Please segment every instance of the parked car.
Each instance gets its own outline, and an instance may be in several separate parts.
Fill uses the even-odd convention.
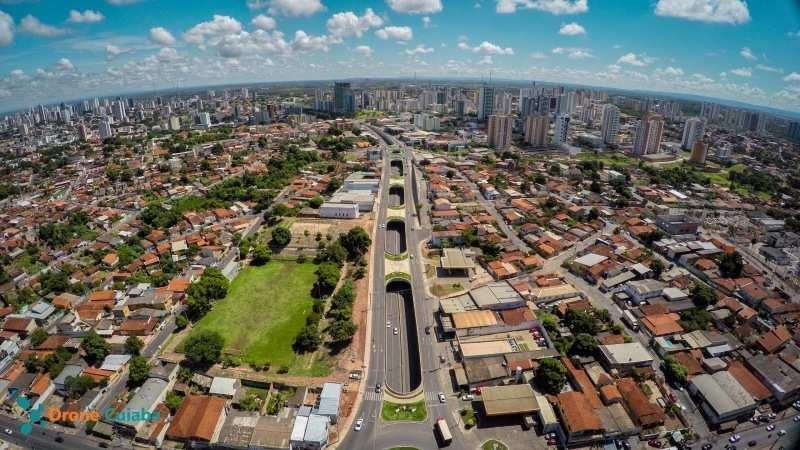
[[[11,429],[7,428],[3,431],[8,435],[12,435],[13,433],[13,431]]]
[[[766,427],[766,431],[770,432],[774,430],[775,429],[775,425],[773,424],[771,424]]]
[[[786,430],[784,429],[780,429],[778,432],[779,437],[780,436],[783,436],[787,434]]]
[[[749,441],[747,445],[750,447],[755,447],[757,445],[757,441],[753,440]]]
[[[361,430],[363,426],[364,419],[362,418],[358,418],[355,424],[354,430],[357,431],[361,431]]]

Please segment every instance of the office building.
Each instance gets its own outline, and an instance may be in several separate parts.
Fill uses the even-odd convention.
[[[706,144],[702,140],[698,140],[693,144],[692,152],[690,157],[690,161],[695,164],[704,165],[707,157],[707,153],[708,149]]]
[[[705,129],[705,119],[698,117],[694,117],[686,120],[683,131],[681,147],[685,150],[693,149],[696,142],[703,138]]]
[[[211,124],[210,114],[207,112],[203,112],[199,114],[200,125],[204,128],[210,128]]]
[[[344,82],[336,82],[334,85],[334,113],[341,114],[347,115],[355,113],[355,98],[350,83]]]
[[[645,155],[659,153],[664,125],[662,116],[655,114],[650,114],[641,120],[637,129],[633,150],[633,155]]]
[[[109,120],[104,120],[99,123],[98,129],[98,134],[101,139],[106,139],[112,137],[113,135]]]
[[[602,108],[601,123],[601,135],[604,142],[608,144],[614,144],[618,142],[619,122],[619,108],[612,104],[604,104]]]
[[[431,114],[425,113],[414,114],[414,126],[419,129],[426,131],[435,131],[440,129],[440,121],[439,117]]]
[[[507,148],[511,144],[512,131],[514,120],[513,116],[507,115],[491,115],[488,119],[488,128],[487,133],[489,146],[498,150]]]
[[[554,126],[554,131],[552,141],[554,145],[559,146],[567,143],[568,131],[569,130],[570,118],[568,114],[562,114],[557,117]]]
[[[127,118],[126,107],[124,101],[118,100],[112,104],[112,114],[116,122],[119,123],[127,122]]]
[[[534,147],[542,147],[546,146],[548,142],[547,140],[550,123],[550,116],[542,115],[537,116],[531,115],[525,118],[524,127],[524,141],[528,144]]]
[[[495,91],[494,88],[487,86],[482,86],[479,91],[479,96],[477,108],[477,120],[482,121],[487,120],[488,117],[494,114]]]

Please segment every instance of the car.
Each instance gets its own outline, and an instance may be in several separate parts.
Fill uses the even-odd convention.
[[[780,429],[778,432],[779,437],[780,436],[783,436],[787,434],[786,430],[784,429]]]
[[[13,433],[13,431],[11,429],[7,428],[3,431],[8,435],[12,435]]]
[[[108,444],[104,442],[102,442],[97,445],[101,448],[108,448]]]
[[[445,356],[443,355],[439,355],[439,359],[441,363],[444,363],[446,360]]]
[[[414,255],[412,253],[410,256],[410,259],[414,259]]]
[[[463,401],[470,401],[474,400],[474,395],[472,394],[466,394],[461,397]]]
[[[795,417],[794,415],[793,421],[796,422],[800,422],[800,415],[796,415]]]
[[[375,392],[376,392],[380,393],[381,391],[381,383],[377,383],[375,386]]]
[[[747,445],[750,447],[755,447],[757,445],[757,441],[753,440],[752,440],[747,443]]]
[[[741,438],[741,436],[737,434],[736,434],[729,437],[729,441],[732,443],[734,443],[738,442]]]
[[[648,445],[655,448],[660,448],[662,447],[662,443],[659,441],[655,439],[652,439],[648,441]]]
[[[440,392],[438,394],[438,398],[441,404],[442,403],[446,403],[446,397],[444,393]]]
[[[55,442],[60,443],[62,443],[64,439],[63,440],[63,436],[59,436],[61,435],[55,437]]]
[[[387,328],[390,328],[391,326],[391,322],[389,321],[386,322]]]
[[[775,429],[775,425],[773,424],[771,424],[766,427],[766,431],[770,432],[774,430]]]
[[[427,334],[431,334],[431,328],[430,326],[426,326],[425,329],[425,333]]]
[[[777,418],[777,414],[773,412],[768,414],[768,418],[771,420],[773,420]]]
[[[709,443],[702,446],[702,450],[709,450],[713,448],[713,445]]]
[[[393,330],[393,334],[396,335],[398,335],[398,329],[396,326]]]
[[[362,418],[358,418],[355,424],[354,430],[357,431],[361,431],[361,430],[363,426],[364,419]]]

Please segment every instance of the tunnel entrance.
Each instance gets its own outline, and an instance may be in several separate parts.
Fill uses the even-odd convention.
[[[402,255],[407,251],[405,229],[405,223],[400,220],[392,220],[387,223],[386,230],[386,251],[391,254],[396,255]]]
[[[392,185],[389,190],[389,207],[396,207],[404,205],[404,189],[402,186]]]
[[[402,177],[404,174],[404,169],[402,160],[392,160],[390,163],[391,172],[391,176],[396,177]]]
[[[398,334],[387,332],[386,363],[386,382],[387,386],[399,393],[408,393],[418,388],[421,383],[421,372],[419,346],[413,296],[410,283],[404,280],[392,280],[386,286],[386,308],[387,320],[393,328],[398,328]]]

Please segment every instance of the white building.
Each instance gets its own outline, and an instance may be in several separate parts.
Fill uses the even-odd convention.
[[[664,125],[664,121],[662,116],[655,114],[651,114],[641,120],[637,129],[633,150],[633,154],[638,155],[642,155],[655,154],[659,152],[660,148]]]
[[[98,134],[101,139],[105,139],[113,137],[112,129],[108,120],[104,120],[99,123],[98,128]]]
[[[571,118],[566,114],[562,114],[557,116],[554,127],[554,132],[552,141],[554,145],[559,146],[567,143],[568,131]]]
[[[439,130],[441,126],[439,117],[431,114],[425,113],[414,114],[414,126],[419,129],[426,131],[435,131]]]
[[[685,123],[682,137],[681,146],[684,150],[688,150],[693,149],[695,143],[704,136],[705,126],[705,120],[699,117],[692,117],[694,118],[687,119]]]
[[[513,116],[507,115],[489,115],[487,135],[488,135],[488,145],[493,148],[498,149],[505,149],[511,144],[512,132],[514,120]]]
[[[209,113],[205,112],[203,112],[199,114],[200,123],[203,128],[210,128],[211,124],[211,121]]]
[[[171,130],[176,131],[180,130],[181,126],[180,119],[178,116],[172,116],[169,121],[169,125]]]
[[[608,144],[612,144],[617,143],[618,139],[619,125],[619,108],[612,104],[604,104],[602,108],[601,125],[601,135],[604,142]]]
[[[358,203],[347,204],[345,203],[338,203],[326,202],[321,205],[319,209],[319,214],[321,218],[353,219],[359,218],[359,207]]]

